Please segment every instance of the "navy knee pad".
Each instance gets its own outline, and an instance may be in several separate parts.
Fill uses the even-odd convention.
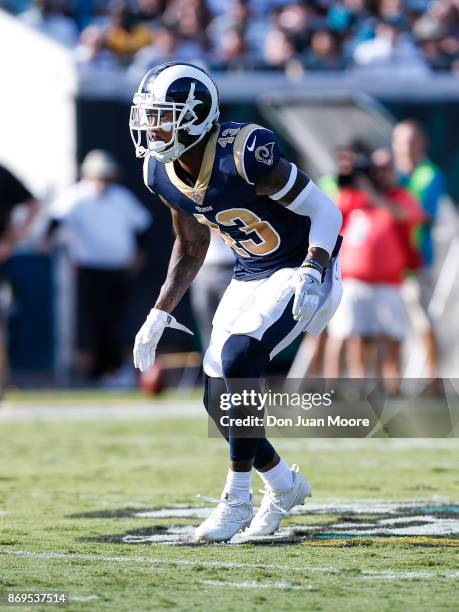
[[[221,354],[222,368],[225,379],[238,378],[250,378],[257,379],[262,376],[269,362],[269,354],[268,350],[261,341],[246,335],[231,335],[224,344]]]

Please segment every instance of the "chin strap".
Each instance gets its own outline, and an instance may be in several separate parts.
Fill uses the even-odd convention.
[[[138,145],[136,148],[136,156],[137,158],[141,158],[145,157],[148,152],[149,154],[149,150],[142,146],[143,145]]]

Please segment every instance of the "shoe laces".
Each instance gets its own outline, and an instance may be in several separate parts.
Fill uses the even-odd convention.
[[[260,510],[263,515],[269,511],[277,511],[283,515],[287,515],[289,513],[281,507],[275,497],[276,493],[272,490],[267,487],[264,489],[259,489],[259,492],[263,494],[262,504],[261,502]]]
[[[266,486],[264,489],[259,489],[259,492],[263,494],[263,497],[260,509],[262,515],[269,511],[276,511],[283,515],[287,515],[289,511],[287,511],[279,505],[279,501],[275,497],[282,494],[277,493],[273,490]],[[296,473],[299,471],[299,467],[297,464],[293,464],[290,468],[292,472]]]
[[[243,505],[246,503],[243,499],[231,500],[224,498],[214,498],[203,495],[197,493],[196,497],[211,503],[219,504],[212,514],[215,516],[224,518],[230,514],[231,508]]]

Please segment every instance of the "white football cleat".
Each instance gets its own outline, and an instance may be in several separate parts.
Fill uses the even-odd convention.
[[[311,497],[311,487],[309,482],[302,475],[298,473],[298,465],[293,465],[291,469],[293,474],[293,485],[291,489],[284,493],[277,492],[267,488],[261,491],[264,495],[259,509],[255,515],[250,525],[243,533],[244,538],[249,537],[266,536],[271,535],[278,529],[279,525],[282,520],[294,506],[303,504],[306,497]]]
[[[199,497],[207,501],[218,504],[210,516],[196,529],[194,537],[195,541],[222,542],[228,541],[237,533],[242,530],[251,522],[253,515],[253,502],[252,493],[250,493],[250,498],[248,502],[241,500],[229,500],[227,497],[219,499],[211,498],[199,495]]]

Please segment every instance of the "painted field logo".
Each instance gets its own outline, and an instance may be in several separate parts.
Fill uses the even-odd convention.
[[[284,526],[272,536],[248,540],[241,534],[232,539],[230,546],[248,542],[258,544],[288,544],[301,543],[316,546],[341,546],[371,543],[375,541],[397,541],[420,546],[459,546],[459,504],[429,504],[425,502],[402,503],[370,501],[366,502],[337,502],[311,503],[295,508]],[[176,506],[151,510],[127,508],[111,511],[104,511],[73,515],[72,518],[100,518],[130,517],[151,523],[128,532],[90,538],[81,538],[81,541],[140,544],[192,545],[194,529],[200,521],[208,516],[212,509],[207,507]],[[173,524],[180,519],[181,525]]]

